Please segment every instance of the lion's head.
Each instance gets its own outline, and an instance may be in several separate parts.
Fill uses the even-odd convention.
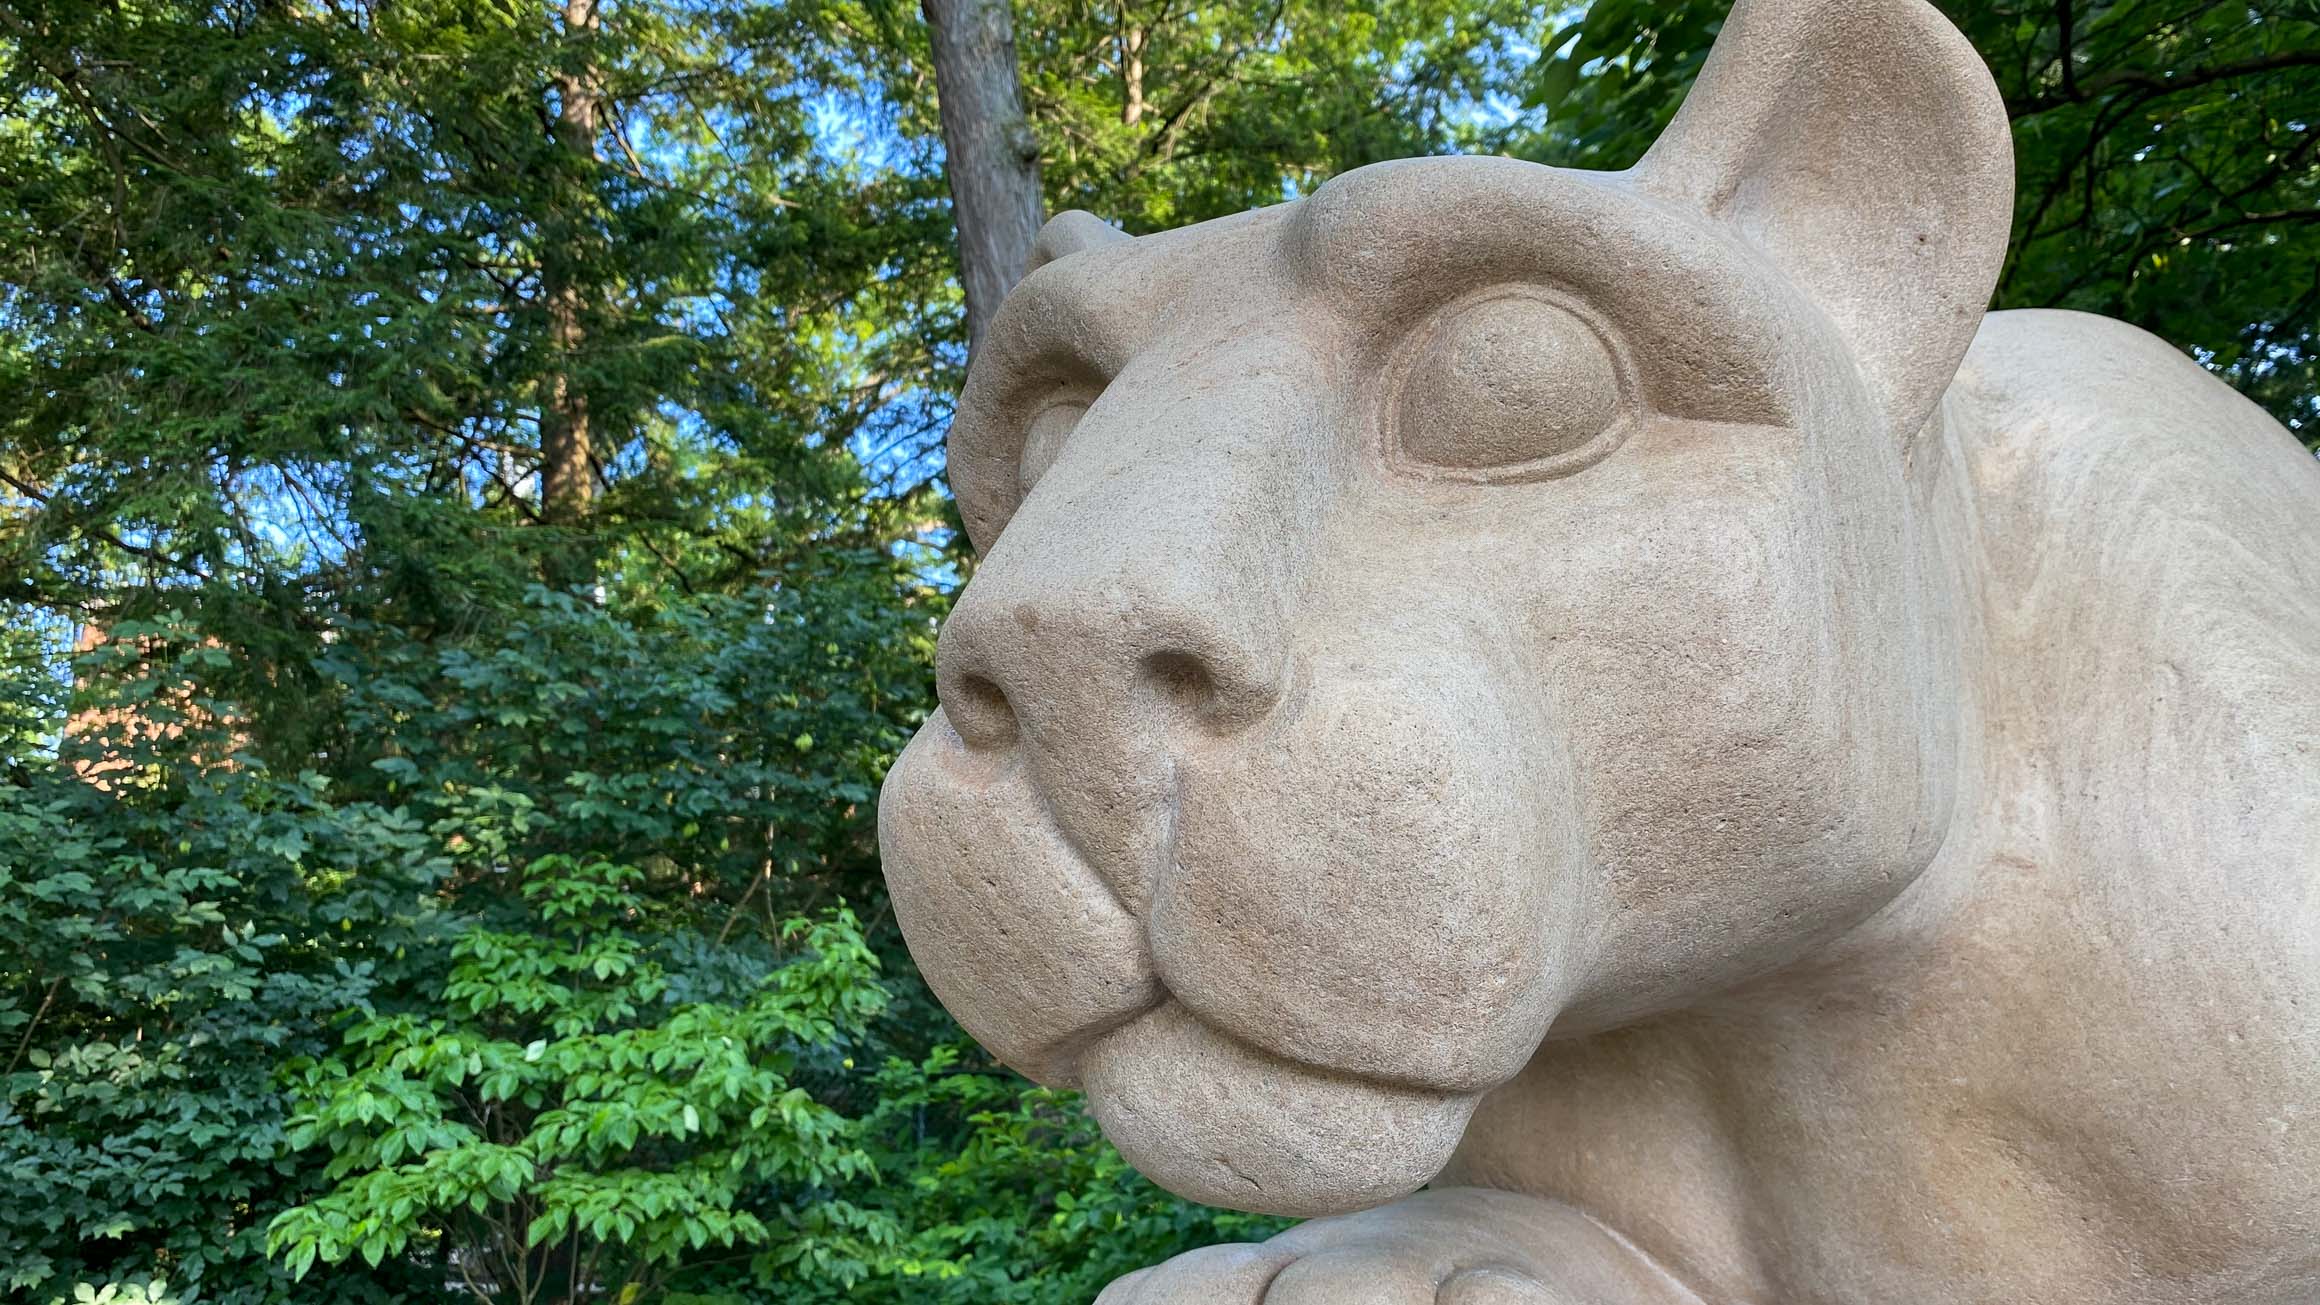
[[[1132,241],[1077,213],[1056,219],[974,364],[951,436],[951,477],[981,562],[940,638],[941,703],[886,782],[880,830],[896,912],[934,992],[993,1053],[1040,1081],[1083,1086],[1104,1129],[1139,1168],[1183,1195],[1244,1208],[1307,1214],[1372,1205],[1425,1183],[1450,1154],[1479,1096],[1515,1075],[1541,1044],[1671,1008],[1800,958],[1887,904],[1933,857],[1953,806],[1955,645],[1908,460],[1977,325],[2005,239],[2011,176],[2002,109],[1971,49],[1921,0],[1747,0],[1668,136],[1630,173],[1588,175],[1499,158],[1431,158],[1360,168],[1287,205]]]

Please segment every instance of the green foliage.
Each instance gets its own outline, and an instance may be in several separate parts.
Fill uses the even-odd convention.
[[[2057,306],[2119,316],[2188,349],[2315,446],[2320,446],[2320,48],[2320,2],[2281,0],[2193,8],[2156,0],[2105,0],[2039,8],[1953,1],[1946,6],[1996,71],[2012,120],[2020,163],[2016,231],[1999,298],[2001,307]]]
[[[0,602],[0,774],[37,762],[62,725],[65,682],[57,671],[62,659],[63,623],[37,609]]]
[[[1103,1138],[1074,1096],[1033,1088],[989,1063],[964,1039],[938,1045],[917,1062],[893,1058],[872,1081],[876,1105],[864,1122],[866,1144],[888,1182],[856,1198],[868,1205],[868,1227],[900,1230],[899,1239],[872,1246],[861,1236],[833,1242],[824,1261],[801,1260],[780,1299],[799,1302],[954,1302],[959,1303],[1086,1302],[1112,1279],[1190,1248],[1224,1241],[1260,1240],[1288,1225],[1287,1221],[1196,1207],[1172,1197],[1129,1168]]]
[[[835,934],[803,940],[838,969],[780,967],[778,918],[875,884],[869,799],[886,762],[922,709],[932,619],[894,587],[910,578],[887,554],[836,551],[754,598],[711,595],[654,607],[604,607],[536,589],[487,634],[427,645],[387,625],[345,625],[300,681],[323,685],[336,728],[318,768],[284,779],[243,746],[256,709],[201,690],[233,675],[232,654],[179,625],[124,624],[80,669],[82,715],[59,760],[0,790],[0,1048],[14,1048],[0,1154],[13,1194],[0,1210],[0,1255],[25,1291],[54,1291],[140,1264],[221,1302],[300,1298],[259,1244],[267,1218],[349,1171],[323,1135],[288,1137],[289,1101],[276,1067],[326,1062],[340,1011],[365,1014],[355,1056],[396,1030],[498,1038],[518,1013],[562,1049],[533,1072],[558,1072],[649,1038],[730,1037],[754,1063],[811,1044],[809,1085],[825,1093],[843,1055],[835,1029],[860,1027],[884,1000],[858,949]],[[735,1233],[780,1226],[785,1205],[765,1184],[798,1176],[780,1167],[745,1170]],[[323,1289],[353,1301],[445,1271],[420,1253]],[[772,1107],[783,1118],[820,1119],[795,1083]],[[801,1007],[789,985],[819,972],[828,981]],[[706,1128],[729,1117],[695,1101]],[[652,1033],[620,1029],[651,1014]]]
[[[797,909],[875,891],[871,806],[876,780],[922,710],[932,617],[906,603],[909,574],[883,554],[838,551],[757,593],[602,606],[536,588],[497,637],[425,646],[381,628],[354,629],[324,656],[325,678],[340,687],[349,788],[372,788],[426,813],[456,862],[448,888],[464,917],[445,984],[423,1007],[453,1015],[372,1022],[351,1037],[359,1059],[314,1072],[351,1083],[314,1111],[301,1140],[329,1147],[340,1189],[277,1231],[290,1263],[404,1252],[413,1239],[440,1264],[508,1288],[550,1277],[703,1286],[687,1259],[710,1243],[720,1264],[786,1226],[802,1193],[870,1174],[846,1149],[843,1122],[807,1090],[838,1092],[847,1050],[885,1000],[851,927],[820,926],[803,942],[816,963],[782,962]],[[453,1139],[431,1121],[408,1139],[389,1129],[365,1143],[344,1131],[373,1097],[365,1079],[421,1072],[430,1091],[473,1097],[492,1126]],[[498,1198],[525,1207],[519,1220],[495,1206],[454,1225],[443,1216],[475,1191],[443,1184],[517,1184]],[[393,1225],[360,1220],[399,1201],[407,1212]]]
[[[619,1298],[717,1284],[711,1268],[737,1248],[764,1248],[777,1237],[747,1200],[761,1188],[828,1189],[871,1172],[845,1120],[793,1082],[801,1060],[855,1043],[885,1000],[852,914],[783,928],[801,954],[765,969],[736,1001],[676,1001],[664,964],[654,958],[653,905],[637,890],[646,876],[632,867],[547,855],[524,870],[522,890],[543,928],[514,933],[475,928],[458,939],[439,1017],[398,1016],[366,1022],[350,1032],[345,1052],[299,1073],[306,1106],[292,1122],[292,1144],[328,1146],[333,1190],[274,1219],[270,1241],[295,1273],[359,1256],[374,1266],[419,1244],[481,1296],[596,1293]]]
[[[681,589],[734,588],[839,531],[884,544],[910,499],[866,504],[849,444],[910,419],[886,410],[894,388],[934,365],[930,344],[905,316],[944,292],[939,177],[872,166],[823,142],[819,115],[865,96],[879,50],[854,39],[870,20],[850,5],[637,0],[591,34],[564,34],[547,5],[170,0],[134,5],[18,0],[0,11],[0,424],[0,576],[25,600],[117,616],[221,604],[210,623],[310,638],[313,608],[351,600],[422,626],[455,621],[468,602],[510,600],[578,528],[600,553],[629,549]],[[585,522],[545,525],[537,495],[541,405],[557,384],[586,395],[599,495]],[[541,126],[576,65],[610,105],[593,157],[576,157]],[[580,348],[569,348],[550,309],[552,272],[584,293]]]
[[[771,931],[772,890],[804,909],[871,896],[877,883],[871,808],[883,770],[923,713],[939,595],[924,591],[908,570],[878,552],[834,550],[797,567],[780,584],[735,595],[656,595],[656,604],[599,604],[535,587],[491,637],[424,643],[391,626],[353,626],[318,657],[319,679],[333,687],[339,726],[328,742],[349,787],[450,821],[518,802],[534,814],[523,837],[477,832],[531,854],[564,851],[641,866],[714,934],[731,935],[738,911],[753,910]],[[470,901],[495,895],[520,918],[536,918],[495,864],[473,861],[458,885]]]
[[[142,1282],[108,1283],[101,1286],[90,1284],[76,1284],[70,1297],[57,1297],[51,1305],[77,1305],[185,1305],[185,1299],[170,1292],[165,1278],[155,1277]]]
[[[1418,0],[1171,7],[1130,5],[1092,14],[1084,4],[1047,1],[1024,6],[1017,23],[1026,72],[1028,106],[1041,138],[1049,211],[1085,207],[1140,233],[1233,213],[1310,189],[1333,174],[1383,159],[1453,151],[1496,152],[1508,137],[1508,124],[1483,108],[1523,66],[1517,52],[1533,8],[1499,0]]]
[[[83,673],[121,677],[108,701],[138,703],[138,714],[87,717],[55,762],[0,783],[0,1193],[0,1290],[42,1301],[77,1284],[158,1271],[219,1305],[297,1299],[286,1278],[263,1260],[262,1212],[295,1199],[317,1180],[319,1164],[299,1159],[285,1142],[287,1104],[272,1082],[284,1057],[324,1054],[333,1043],[328,1020],[396,979],[430,926],[424,896],[449,869],[423,825],[404,810],[333,800],[321,774],[277,775],[251,759],[220,765],[235,743],[215,704],[179,692],[217,651],[185,643],[174,628],[127,625]],[[383,1300],[387,1280],[333,1284],[334,1300]]]

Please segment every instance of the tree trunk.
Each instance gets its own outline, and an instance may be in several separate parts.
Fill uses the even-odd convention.
[[[579,525],[594,494],[592,431],[587,393],[573,373],[587,342],[584,268],[587,262],[578,229],[580,205],[572,191],[584,184],[595,155],[603,98],[595,67],[585,62],[552,78],[558,103],[553,135],[563,154],[558,231],[543,254],[542,282],[553,360],[544,384],[540,417],[542,520],[553,527],[571,529]],[[548,569],[550,582],[560,585],[584,584],[594,572],[576,543],[558,548]],[[564,0],[565,39],[584,40],[600,28],[598,0]]]
[[[1123,24],[1120,37],[1120,54],[1123,91],[1122,124],[1131,127],[1139,125],[1143,118],[1146,106],[1144,92],[1144,51],[1148,36],[1147,27],[1128,19],[1123,8]]]
[[[1042,216],[1037,144],[1024,108],[1009,0],[923,0],[923,11],[931,29],[939,114],[946,153],[946,169],[953,198],[968,319],[970,358],[978,348],[994,312],[1025,269]]]

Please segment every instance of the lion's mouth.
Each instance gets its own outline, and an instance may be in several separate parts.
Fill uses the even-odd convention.
[[[1067,773],[1061,748],[1015,750],[1004,765],[975,764],[956,733],[931,719],[888,775],[880,835],[896,915],[934,993],[995,1056],[1041,1082],[1066,1088],[1097,1077],[1096,1063],[1150,1059],[1121,1047],[1225,1048],[1259,1082],[1332,1085],[1328,1094],[1434,1103],[1480,1093],[1520,1072],[1561,1002],[1553,866],[1577,860],[1542,813],[1554,811],[1488,677],[1390,676],[1362,667],[1257,731],[1141,764],[1083,748]],[[1346,763],[1369,755],[1393,758],[1390,768]]]

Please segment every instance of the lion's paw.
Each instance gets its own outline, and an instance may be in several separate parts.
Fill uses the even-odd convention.
[[[1224,1245],[1197,1250],[1121,1279],[1099,1296],[1097,1305],[1699,1305],[1698,1299],[1609,1230],[1568,1206],[1513,1193],[1475,1188],[1433,1189],[1368,1212],[1309,1221],[1266,1243]]]
[[[1192,1252],[1117,1280],[1098,1298],[1097,1305],[1578,1305],[1577,1301],[1513,1267],[1489,1265],[1454,1270],[1445,1278],[1432,1266],[1385,1247],[1339,1246],[1308,1253],[1269,1244],[1216,1246]]]

